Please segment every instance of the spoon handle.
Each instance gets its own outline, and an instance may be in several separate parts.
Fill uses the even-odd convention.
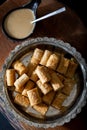
[[[31,0],[31,2],[27,2],[29,3],[23,5],[24,8],[28,8],[34,11],[35,15],[36,13],[37,8],[41,2],[41,0]]]
[[[55,15],[65,11],[67,9],[64,7],[61,8],[53,12],[39,18],[33,21],[31,21],[31,23],[35,23],[42,20]]]

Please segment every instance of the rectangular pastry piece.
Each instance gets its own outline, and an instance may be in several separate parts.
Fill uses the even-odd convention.
[[[62,54],[60,61],[59,66],[58,64],[57,70],[58,72],[65,75],[67,71],[69,64],[69,62],[70,60],[66,58],[65,59],[63,55]]]
[[[23,89],[24,91],[24,86],[20,86],[22,87],[15,87],[14,90],[15,92],[22,93]]]
[[[15,74],[15,70],[13,69],[7,69],[6,72],[6,78],[7,86],[14,86],[14,83],[16,78]]]
[[[27,96],[29,95],[27,95],[27,91],[28,91],[34,88],[35,83],[33,81],[29,80],[25,86],[25,87],[22,92],[22,95]]]
[[[19,60],[15,61],[12,65],[12,67],[16,70],[19,75],[21,75],[25,73],[27,73],[27,67],[20,61]]]
[[[65,80],[65,76],[61,75],[63,74],[57,73],[57,75],[61,82],[63,82]]]
[[[64,87],[63,83],[61,81],[58,76],[56,72],[52,71],[50,72],[51,76],[51,81],[50,82],[54,90],[54,91],[58,91],[59,90],[63,87]]]
[[[47,50],[45,50],[41,60],[40,63],[42,65],[46,66],[46,64],[49,58],[52,53],[51,51]]]
[[[52,102],[54,98],[55,94],[55,93],[56,92],[52,91],[42,97],[43,102],[47,104],[47,105],[51,105]]]
[[[28,69],[27,76],[28,74],[29,78],[35,69],[37,65],[30,62],[29,63],[27,67]]]
[[[73,79],[65,79],[64,84],[64,86],[62,90],[61,89],[62,93],[63,93],[68,96],[69,96],[72,90],[76,83],[77,82]]]
[[[30,79],[35,82],[38,80],[38,77],[35,70],[34,70],[31,75]]]
[[[25,74],[22,75],[17,79],[16,80],[14,83],[15,89],[15,91],[19,92],[23,90],[22,89],[24,88],[25,83],[27,83],[29,79],[30,78],[26,75],[28,74],[23,73]]]
[[[37,74],[42,83],[43,84],[51,80],[51,77],[48,70],[45,66],[38,66],[36,70],[36,74]]]
[[[30,105],[33,106],[39,104],[41,102],[41,98],[38,91],[38,88],[34,88],[28,91],[27,92],[28,97],[30,102]]]
[[[67,77],[72,78],[74,75],[78,66],[79,65],[72,60],[71,59],[69,65],[66,75]]]
[[[54,54],[50,55],[50,56],[47,62],[46,66],[51,69],[56,70],[60,57],[61,56],[55,55],[57,54]]]
[[[34,51],[33,55],[31,59],[31,63],[35,64],[39,64],[44,52],[42,52],[44,51],[38,48],[37,47]]]
[[[52,89],[51,85],[48,83],[46,83],[42,84],[41,80],[38,80],[36,83],[39,88],[44,95],[50,92]]]
[[[29,105],[29,99],[26,97],[20,94],[17,94],[14,99],[14,102],[19,105],[23,107],[28,107]]]
[[[63,109],[62,108],[62,105],[64,101],[67,97],[67,96],[62,93],[57,93],[52,103],[52,106],[59,110]]]
[[[39,104],[35,105],[34,104],[33,108],[42,115],[45,116],[48,109],[48,106],[46,104],[42,103]]]

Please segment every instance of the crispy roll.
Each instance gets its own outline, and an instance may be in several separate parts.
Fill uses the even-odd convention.
[[[76,71],[78,64],[76,63],[72,60],[71,59],[69,65],[66,75],[67,77],[72,78],[74,75]]]
[[[37,47],[34,51],[33,55],[31,59],[31,63],[35,64],[39,64],[40,61],[43,55],[43,50],[42,50],[38,48]]]
[[[19,90],[23,89],[23,87],[25,84],[29,79],[29,77],[25,74],[21,75],[14,83],[15,89],[16,87],[16,91],[21,91]]]
[[[22,93],[23,89],[24,91],[24,86],[20,86],[22,87],[15,87],[15,91],[19,93]]]
[[[33,108],[38,112],[42,114],[40,115],[44,115],[42,116],[46,115],[47,109],[48,111],[48,106],[45,104],[41,103],[33,106]]]
[[[65,58],[63,57],[65,56],[61,56],[60,62],[58,67],[57,70],[58,72],[65,75],[67,71],[69,64],[69,59]]]
[[[42,65],[46,66],[46,64],[49,58],[52,53],[51,51],[47,50],[45,50],[41,60],[40,63]]]
[[[61,82],[63,82],[65,78],[64,76],[58,73],[57,72],[58,78],[59,78]]]
[[[38,77],[35,71],[33,71],[31,75],[30,79],[35,82],[38,80]]]
[[[27,68],[21,61],[17,60],[18,61],[15,61],[12,65],[15,70],[16,70],[19,75],[21,75],[27,72]]]
[[[53,91],[49,92],[48,94],[44,95],[42,99],[44,103],[48,104],[46,105],[51,105],[52,102],[54,98],[55,94],[55,92]]]
[[[52,71],[51,72],[51,81],[50,81],[52,86],[55,92],[56,91],[60,89],[64,86],[60,79],[58,77],[56,73]]]
[[[58,55],[54,54],[52,54],[49,58],[46,65],[47,67],[52,69],[55,70],[58,64],[59,60],[59,59]]]
[[[34,88],[28,91],[27,92],[30,103],[31,107],[32,106],[39,104],[41,101],[41,97],[40,96],[37,88]]]
[[[38,86],[36,86],[38,90],[40,97],[44,96],[43,95],[43,94],[41,90]]]
[[[68,96],[69,96],[76,82],[74,79],[66,79],[64,82],[64,86],[62,90],[62,94],[63,93]]]
[[[6,76],[7,86],[14,86],[15,78],[16,78],[15,75],[15,70],[13,69],[7,69],[6,72]]]
[[[38,66],[36,70],[36,73],[40,79],[42,83],[43,84],[51,80],[51,78],[47,68],[43,66]]]
[[[14,102],[19,105],[23,107],[28,107],[29,105],[29,99],[26,97],[20,94],[17,94],[15,97]]]
[[[28,74],[29,78],[35,69],[37,65],[30,62],[27,67],[28,69],[27,76]]]
[[[43,83],[39,80],[37,81],[37,85],[40,89],[44,95],[51,91],[52,89],[51,85],[48,83],[41,84]]]
[[[67,96],[61,93],[57,94],[53,101],[52,106],[60,110],[61,110],[62,106],[62,105],[64,101],[67,97]]]
[[[22,95],[27,96],[28,96],[27,94],[27,90],[28,91],[34,88],[34,84],[35,86],[34,81],[33,83],[30,79],[25,86],[24,90],[22,91]]]

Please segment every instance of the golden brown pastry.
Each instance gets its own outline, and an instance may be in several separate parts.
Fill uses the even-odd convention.
[[[58,72],[65,75],[67,71],[69,64],[69,62],[70,60],[66,58],[65,59],[63,55],[62,54],[60,61],[60,62],[57,69]]]
[[[39,79],[36,83],[39,88],[44,95],[50,92],[52,89],[51,85],[48,83],[46,83],[42,84],[42,83]]]
[[[54,98],[55,94],[55,92],[53,91],[49,92],[48,94],[44,95],[42,99],[44,103],[48,104],[46,105],[51,105],[52,102]]]
[[[47,50],[45,50],[41,60],[40,63],[42,65],[46,66],[46,64],[49,58],[52,53],[51,51]]]
[[[50,72],[51,76],[51,81],[50,82],[54,90],[54,91],[58,91],[59,90],[63,87],[64,87],[63,83],[61,81],[58,76],[56,72],[52,71]]]
[[[43,55],[43,50],[42,50],[38,48],[37,47],[34,51],[33,55],[31,59],[31,63],[35,64],[39,64],[41,59]]]
[[[74,79],[65,79],[64,84],[64,86],[61,91],[63,92],[61,93],[63,93],[68,96],[69,96],[76,82]]]
[[[18,61],[15,61],[12,65],[15,70],[16,70],[19,75],[21,75],[27,72],[27,68],[21,61],[17,60]]]
[[[63,106],[65,100],[70,94],[72,90],[76,83],[74,76],[75,73],[78,65],[75,59],[69,59],[64,57],[65,53],[62,53],[57,50],[53,54],[53,52],[48,50],[44,50],[44,51],[38,48],[35,48],[34,52],[29,63],[28,63],[27,67],[20,61],[19,60],[15,61],[12,65],[14,69],[7,69],[6,74],[6,78],[7,86],[11,86],[11,87],[8,87],[8,89],[12,88],[12,86],[16,89],[11,89],[12,95],[14,102],[20,106],[22,106],[21,108],[25,107],[29,107],[30,106],[36,110],[38,112],[44,117],[45,116],[47,112],[49,107],[52,106],[59,110],[62,113],[66,111],[68,107]],[[51,48],[48,49],[53,49],[52,45]],[[15,77],[15,71],[17,72]],[[30,108],[26,109],[29,110],[29,109]]]
[[[72,78],[74,75],[76,71],[78,64],[76,63],[72,60],[71,59],[69,65],[66,75],[67,77]]]
[[[61,82],[63,82],[65,78],[64,76],[59,73],[57,73],[57,75]]]
[[[39,104],[41,101],[41,97],[40,96],[37,88],[34,88],[28,91],[27,92],[28,97],[30,102],[30,105],[33,106]]]
[[[51,80],[51,78],[47,68],[44,66],[38,66],[36,70],[36,74],[37,74],[42,83],[43,84]]]
[[[37,77],[36,71],[33,71],[31,75],[30,79],[35,82],[38,80],[38,75]]]
[[[25,87],[22,92],[22,95],[27,96],[28,96],[27,93],[27,91],[32,90],[30,89],[34,88],[35,83],[33,81],[29,80],[25,86]]]
[[[33,72],[37,66],[37,65],[30,62],[27,67],[28,69],[27,75],[30,77]]]
[[[26,97],[20,94],[17,94],[15,97],[14,102],[19,105],[23,107],[28,107],[29,105],[29,99]]]
[[[14,83],[15,89],[15,91],[19,92],[24,88],[25,82],[26,84],[29,79],[30,78],[26,75],[28,74],[23,73],[25,74],[22,75],[17,79],[16,80]]]
[[[67,97],[67,96],[62,93],[57,93],[56,96],[53,101],[52,106],[56,108],[57,109],[61,110],[62,106],[62,105],[64,101]]]
[[[6,78],[7,86],[14,86],[14,83],[16,78],[15,74],[15,70],[13,69],[7,69],[6,72]]]
[[[40,113],[42,113],[40,114],[44,116],[46,113],[48,109],[48,106],[46,104],[42,103],[39,104],[35,105],[34,104],[33,108]]]
[[[60,58],[59,59],[58,55],[54,54],[52,54],[49,58],[46,65],[47,67],[52,69],[55,70],[56,69]]]

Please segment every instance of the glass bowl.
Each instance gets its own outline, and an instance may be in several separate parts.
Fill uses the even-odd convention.
[[[29,40],[24,42],[20,45],[16,46],[14,50],[12,50],[5,62],[3,66],[1,75],[0,80],[0,109],[2,112],[8,119],[15,129],[22,129],[22,123],[26,124],[30,126],[40,127],[45,128],[53,127],[62,125],[65,123],[70,122],[71,119],[75,118],[77,114],[81,112],[82,107],[86,104],[87,90],[87,66],[85,62],[85,60],[77,50],[68,43],[63,42],[62,40],[58,40],[54,38],[42,37],[44,38],[39,37],[38,38],[32,39]],[[20,59],[26,66],[27,64],[30,59],[35,48],[40,48],[44,50],[46,49],[51,50],[57,52],[64,53],[67,57],[74,58],[78,64],[78,68],[76,72],[77,79],[76,85],[71,93],[68,97],[65,102],[65,106],[68,106],[65,112],[60,113],[59,114],[57,110],[51,107],[47,113],[45,118],[44,118],[39,114],[36,112],[31,108],[27,109],[28,110],[21,109],[15,105],[13,101],[11,92],[8,89],[6,84],[5,75],[7,69],[11,67],[12,63],[16,60]]]

